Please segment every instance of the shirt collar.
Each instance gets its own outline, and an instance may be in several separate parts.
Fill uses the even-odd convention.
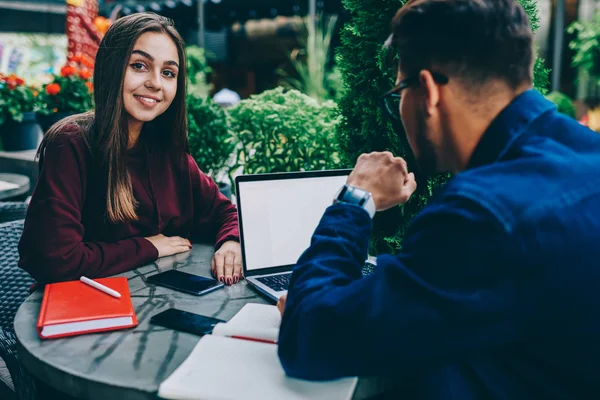
[[[515,140],[527,131],[533,121],[546,112],[556,107],[553,103],[547,100],[536,89],[531,89],[516,97],[493,121],[483,135],[475,149],[468,164],[466,169],[470,169],[492,163],[501,158]]]

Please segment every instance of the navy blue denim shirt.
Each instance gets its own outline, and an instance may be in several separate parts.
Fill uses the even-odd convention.
[[[374,276],[361,277],[361,268],[366,257],[372,225],[368,214],[357,206],[338,204],[329,207],[315,232],[311,243],[294,268],[280,334],[279,357],[288,375],[320,381],[344,376],[395,376],[408,381],[400,393],[411,398],[449,399],[592,398],[600,397],[600,135],[561,114],[534,89],[518,96],[491,124],[475,150],[467,170],[455,176],[412,222],[399,255],[380,255]]]

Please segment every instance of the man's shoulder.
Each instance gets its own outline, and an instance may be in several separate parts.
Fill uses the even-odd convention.
[[[462,198],[479,205],[492,213],[511,229],[525,218],[531,218],[534,210],[542,211],[547,214],[556,213],[566,206],[573,205],[592,195],[597,195],[600,199],[600,135],[584,130],[579,131],[576,126],[558,117],[554,122],[558,122],[573,130],[557,129],[531,135],[514,144],[503,157],[494,163],[463,172],[452,178],[443,192],[441,201],[457,198]]]

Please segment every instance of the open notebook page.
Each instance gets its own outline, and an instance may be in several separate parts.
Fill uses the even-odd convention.
[[[334,381],[318,382],[299,380],[286,376],[278,358],[276,345],[209,335],[202,337],[190,355],[172,375],[160,385],[158,393],[163,399],[186,400],[262,400],[266,399],[289,400],[347,400],[351,398],[357,382],[357,378],[346,378]]]
[[[276,342],[278,338],[281,321],[281,316],[276,306],[250,303],[244,306],[231,320],[226,323],[217,324],[213,330],[212,334],[220,336],[241,336],[245,337],[263,339]]]

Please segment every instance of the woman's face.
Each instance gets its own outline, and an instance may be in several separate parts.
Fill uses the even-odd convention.
[[[130,132],[135,131],[139,132],[144,122],[152,121],[168,109],[177,93],[177,84],[180,62],[176,45],[168,35],[163,33],[147,32],[139,37],[135,44],[126,69],[123,86],[123,98],[125,110],[128,114],[129,128]]]

